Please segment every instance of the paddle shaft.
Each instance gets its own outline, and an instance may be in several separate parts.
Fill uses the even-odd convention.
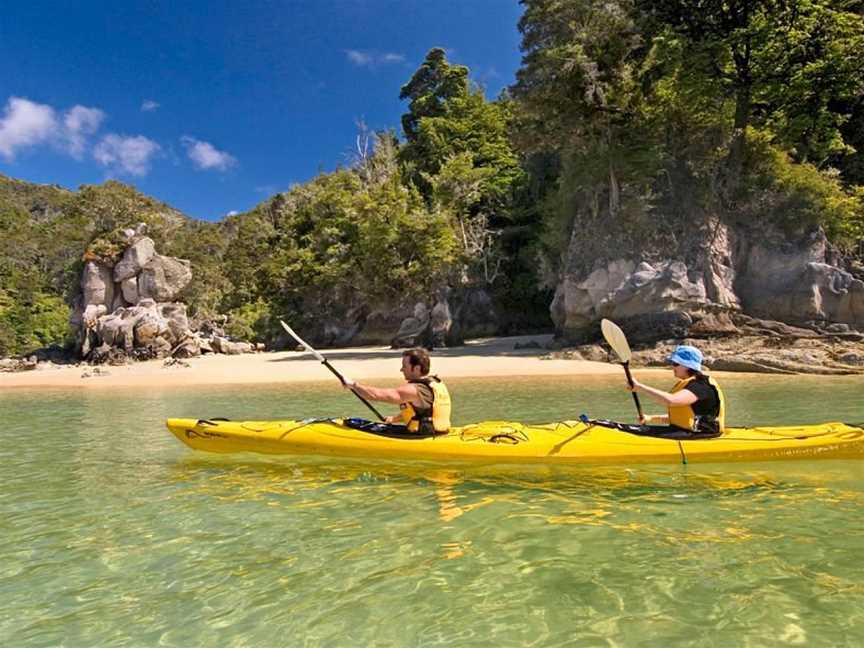
[[[644,416],[639,398],[637,393],[634,391],[631,393],[636,407],[640,422],[641,422]],[[629,362],[625,362],[621,364],[623,365],[626,376],[627,381],[631,388],[633,387],[634,383],[630,371],[629,366]]]
[[[298,336],[296,332],[281,319],[280,324],[284,329],[294,340],[308,351],[312,353],[339,379],[340,383],[344,386],[346,381],[343,375],[331,365],[329,361]],[[358,398],[377,416],[380,421],[385,421],[385,418],[364,398],[356,391],[352,387],[351,391]]]
[[[358,398],[377,416],[379,420],[383,422],[385,419],[376,408],[352,388],[351,391]],[[344,386],[345,380],[341,373],[332,366],[328,360],[325,357],[322,362],[340,381]]]

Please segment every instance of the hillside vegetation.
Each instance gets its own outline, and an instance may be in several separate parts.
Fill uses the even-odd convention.
[[[66,325],[83,259],[116,257],[120,229],[145,221],[160,253],[191,259],[194,278],[184,295],[192,314],[227,315],[229,332],[265,342],[276,337],[278,316],[309,320],[334,319],[371,304],[428,298],[441,286],[485,286],[498,309],[500,334],[549,328],[549,304],[567,249],[584,249],[577,263],[586,270],[623,252],[645,260],[680,249],[693,229],[712,218],[750,228],[823,227],[841,262],[860,256],[864,225],[864,3],[804,0],[788,3],[743,0],[707,4],[693,0],[525,0],[520,27],[524,57],[514,85],[495,100],[486,97],[465,66],[451,64],[442,49],[434,48],[400,90],[406,105],[401,139],[393,132],[359,134],[353,163],[272,197],[250,211],[215,223],[195,221],[115,180],[73,192],[0,177],[0,354],[13,354],[66,339]]]

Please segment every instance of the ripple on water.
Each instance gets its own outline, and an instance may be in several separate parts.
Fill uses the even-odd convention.
[[[290,411],[317,415],[345,405],[344,395],[310,385],[298,390],[216,391],[102,395],[0,395],[0,606],[0,642],[13,646],[377,645],[705,645],[853,645],[864,633],[864,570],[860,556],[864,530],[861,462],[583,469],[463,468],[378,462],[335,462],[247,456],[213,457],[185,451],[161,426],[165,416],[217,412],[245,418]],[[619,384],[565,382],[520,382],[519,412],[503,397],[508,385],[464,381],[453,389],[478,407],[463,416],[531,419],[562,418],[574,392],[611,417],[630,415]],[[761,377],[754,387],[757,397],[738,410],[762,419],[783,413],[763,409],[767,394],[796,388]],[[790,407],[795,417],[815,386],[805,381]],[[860,384],[833,383],[832,399],[860,393]],[[733,381],[732,390],[740,403],[747,384]]]

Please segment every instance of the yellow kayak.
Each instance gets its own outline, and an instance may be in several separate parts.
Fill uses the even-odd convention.
[[[219,453],[253,452],[257,453],[424,460],[435,462],[574,464],[690,463],[864,457],[864,428],[837,422],[785,427],[728,428],[721,437],[682,441],[636,435],[580,421],[567,421],[545,424],[529,424],[501,421],[489,421],[453,428],[448,434],[431,437],[392,433],[385,425],[360,422],[354,419],[322,419],[270,421],[237,421],[175,418],[166,422],[168,429],[182,442],[193,449]]]

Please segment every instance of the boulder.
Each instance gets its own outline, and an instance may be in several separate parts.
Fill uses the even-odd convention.
[[[134,342],[136,346],[148,346],[153,344],[156,338],[160,338],[168,330],[168,326],[164,320],[146,312],[137,322],[134,327]],[[170,342],[168,345],[170,350]]]
[[[801,284],[802,274],[809,263],[824,263],[827,244],[824,234],[818,229],[812,229],[791,236],[776,232],[764,231],[742,243],[738,261],[739,270],[736,291],[746,312],[768,319],[785,320],[794,301],[800,302],[801,296],[808,291]]]
[[[741,256],[737,289],[746,311],[759,317],[797,324],[813,322],[830,323],[844,323],[855,329],[864,330],[864,281],[847,271],[826,262],[828,245],[823,231],[817,227],[790,235],[769,233],[757,243],[748,243]]]
[[[761,335],[772,335],[790,338],[818,338],[820,334],[810,329],[793,326],[782,322],[749,317],[750,316],[740,315],[735,318],[741,325],[740,330],[742,332]]]
[[[212,353],[209,343],[206,343],[193,336],[188,336],[179,342],[174,348],[170,355],[176,358],[187,358],[196,357],[202,354],[206,347]]]
[[[103,304],[89,304],[84,310],[82,318],[84,325],[91,328],[95,326],[99,318],[107,313],[107,307]]]
[[[215,337],[211,342],[214,351],[225,354],[231,355],[235,355],[252,352],[254,350],[251,344],[244,342],[234,342],[222,337]]]
[[[159,313],[161,317],[166,323],[168,329],[173,340],[179,340],[186,336],[190,329],[189,322],[187,317],[185,304],[179,303],[166,303],[159,305]]]
[[[104,364],[121,365],[128,362],[128,356],[124,351],[108,344],[103,344],[93,349],[88,360],[94,364]]]
[[[580,346],[577,350],[579,357],[575,359],[582,359],[587,361],[602,362],[608,362],[610,358],[609,352],[599,345],[594,344]]]
[[[723,335],[733,335],[739,332],[739,330],[729,313],[710,313],[696,320],[688,329],[688,335],[696,337],[713,337]]]
[[[148,237],[141,237],[130,245],[125,251],[120,261],[115,266],[113,272],[113,281],[120,282],[132,278],[139,274],[144,267],[152,260],[155,254],[155,248],[153,240]],[[132,300],[126,299],[131,303],[136,303]]]
[[[145,265],[138,276],[138,288],[139,296],[153,299],[158,302],[166,302],[173,301],[182,289],[188,284],[192,277],[189,261],[163,256],[156,253],[151,260]]]
[[[425,345],[429,347],[430,341],[430,312],[427,306],[422,301],[415,304],[413,316],[405,318],[402,322],[395,336],[391,341],[391,347],[395,349],[402,348],[408,348]]]
[[[707,297],[710,302],[721,306],[733,311],[741,310],[741,302],[735,288],[737,273],[735,266],[736,250],[738,243],[736,232],[716,218],[709,220],[708,225],[702,232],[708,243],[702,263],[705,269],[703,274]]]
[[[85,307],[90,304],[110,306],[114,299],[114,287],[111,269],[97,262],[90,261],[86,263],[83,271],[81,281],[81,287],[83,294],[83,303]]]
[[[151,350],[153,358],[164,358],[172,354],[172,345],[163,337],[156,337],[148,344],[148,348]]]
[[[82,293],[74,299],[70,322],[78,328],[76,350],[79,356],[95,363],[108,362],[124,362],[131,358],[140,360],[165,357],[176,347],[178,353],[187,357],[200,354],[202,345],[206,351],[214,351],[209,342],[202,342],[191,332],[185,304],[172,301],[191,279],[190,262],[156,254],[152,239],[143,235],[147,228],[140,223],[137,229],[125,231],[128,243],[120,261],[112,268],[97,262],[86,263],[81,280]],[[222,339],[213,346],[225,353],[246,353],[255,349],[251,344]],[[205,321],[200,323],[204,335],[223,332],[221,326]]]
[[[211,318],[198,315],[193,317],[189,324],[190,330],[197,331],[200,335],[211,337],[216,336],[225,337],[224,327],[228,317],[223,316],[217,317],[215,320]]]
[[[135,313],[130,309],[120,309],[113,313],[100,318],[97,325],[96,331],[103,344],[112,347],[121,348],[129,353],[134,347],[134,328],[143,314]]]
[[[137,280],[135,276],[129,277],[121,281],[120,285],[122,297],[127,304],[132,305],[136,305],[139,300],[139,294]]]
[[[436,302],[430,314],[431,340],[431,344],[436,347],[442,347],[447,345],[447,338],[452,326],[452,318],[448,304],[446,300]]]

